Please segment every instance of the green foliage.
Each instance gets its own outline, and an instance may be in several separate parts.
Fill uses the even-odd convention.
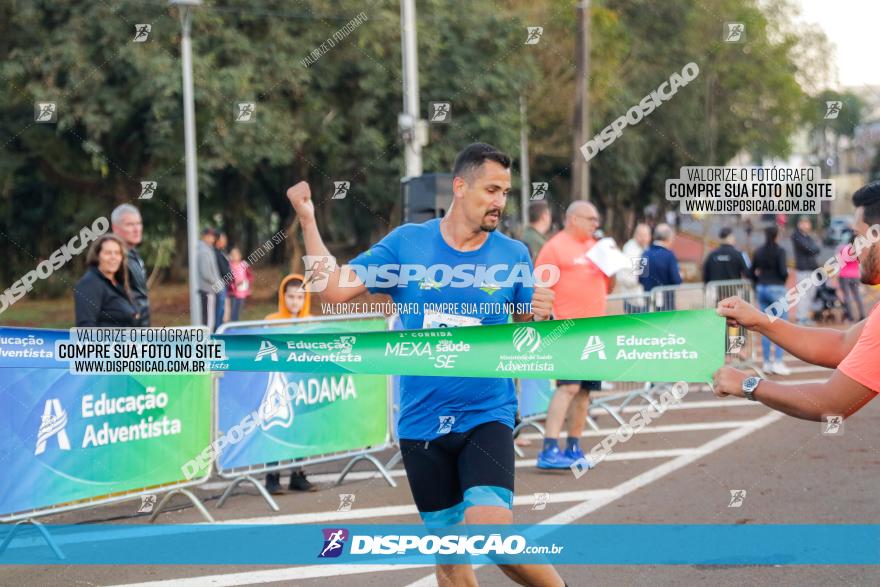
[[[396,118],[401,109],[400,19],[398,1],[262,0],[208,0],[194,12],[192,28],[201,225],[216,217],[245,256],[293,218],[283,190],[298,179],[311,182],[324,232],[331,245],[362,247],[396,225],[403,164]],[[179,14],[164,1],[72,2],[4,0],[0,4],[0,99],[0,234],[8,262],[0,266],[0,283],[10,283],[98,216],[107,216],[115,205],[129,200],[141,208],[145,224],[145,255],[153,263],[156,243],[172,243],[174,252],[185,253],[185,205]],[[701,76],[592,160],[592,191],[616,235],[649,202],[662,200],[663,182],[686,164],[721,164],[740,151],[782,156],[804,113],[802,42],[786,31],[782,17],[791,5],[773,1],[763,13],[755,0],[700,1],[593,0],[590,109],[595,134],[691,60],[700,64]],[[477,2],[426,0],[417,3],[421,115],[431,100],[452,102],[452,124],[432,124],[424,158],[424,171],[448,171],[456,152],[469,141],[488,141],[513,154],[519,153],[519,95],[527,96],[532,154],[532,178],[550,180],[553,203],[564,207],[571,160],[579,155],[573,140],[575,8],[563,0]],[[307,68],[301,61],[361,11],[368,19]],[[58,124],[34,124],[33,109],[35,100],[58,102]],[[748,42],[732,45],[721,41],[723,21],[745,22]],[[233,122],[236,102],[257,102],[255,124]],[[352,181],[347,199],[329,200],[334,180]],[[159,182],[153,200],[137,200],[141,179]],[[526,26],[545,27],[540,43],[525,45]],[[138,23],[153,25],[148,42],[131,42]],[[172,254],[170,262],[180,275],[186,262],[185,254]],[[277,246],[270,260],[280,263],[286,249]],[[68,268],[74,276],[82,269],[82,257]]]

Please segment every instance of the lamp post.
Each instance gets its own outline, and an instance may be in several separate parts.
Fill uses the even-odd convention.
[[[201,5],[201,0],[170,0],[170,5],[178,7],[182,28],[181,49],[184,117],[186,196],[187,208],[187,239],[190,309],[190,321],[194,326],[200,322],[201,312],[197,286],[198,275],[197,256],[199,214],[194,109],[191,43],[190,35],[192,9]]]

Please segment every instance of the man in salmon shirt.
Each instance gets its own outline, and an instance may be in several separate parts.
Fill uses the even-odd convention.
[[[868,317],[844,331],[828,328],[813,328],[796,325],[785,320],[773,320],[737,296],[720,301],[717,311],[731,323],[737,323],[764,335],[789,352],[806,362],[835,369],[827,381],[819,383],[784,383],[762,380],[730,367],[722,367],[713,375],[714,393],[720,397],[731,395],[750,399],[797,418],[831,423],[830,417],[847,417],[857,411],[880,392],[880,304],[875,305]],[[852,197],[856,207],[853,227],[857,235],[854,250],[860,262],[860,281],[868,285],[880,285],[880,182],[876,181],[859,189]]]
[[[607,295],[614,286],[614,279],[605,275],[585,254],[598,242],[593,236],[600,224],[600,217],[595,206],[585,201],[575,201],[567,208],[564,229],[551,238],[540,250],[534,265],[550,264],[558,267],[560,273],[558,281],[551,288],[555,293],[553,316],[558,319],[605,316]],[[544,444],[536,463],[539,469],[569,469],[572,464],[585,457],[579,443],[587,417],[589,406],[589,392],[601,389],[601,381],[579,380],[558,380],[547,414]],[[558,439],[567,412],[568,414],[568,434],[567,445],[564,451],[559,447]]]

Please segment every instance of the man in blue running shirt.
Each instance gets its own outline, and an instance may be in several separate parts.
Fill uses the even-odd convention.
[[[490,145],[477,143],[464,148],[456,158],[453,170],[453,204],[445,218],[400,226],[345,266],[337,266],[324,244],[318,230],[309,186],[301,181],[286,193],[300,220],[306,249],[306,268],[319,266],[325,269],[318,290],[328,303],[344,303],[366,292],[389,294],[394,302],[416,310],[400,314],[405,329],[475,326],[507,323],[513,307],[515,321],[548,320],[554,299],[552,290],[534,286],[531,259],[525,244],[496,232],[511,187],[510,158]],[[514,457],[512,431],[517,404],[512,379],[402,376],[398,432],[403,459],[415,503],[427,527],[443,527],[459,524],[509,524],[513,522]],[[551,565],[500,565],[503,572],[520,585],[561,587],[565,584]],[[438,585],[477,585],[471,565],[436,564]]]

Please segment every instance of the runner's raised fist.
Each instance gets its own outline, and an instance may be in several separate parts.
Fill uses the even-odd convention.
[[[311,191],[309,186],[305,181],[301,181],[287,190],[287,196],[301,222],[305,220],[310,220],[314,219],[315,215],[314,205],[311,198]]]
[[[555,292],[549,288],[539,287],[535,286],[533,294],[531,308],[535,321],[542,321],[550,318],[555,297]]]

